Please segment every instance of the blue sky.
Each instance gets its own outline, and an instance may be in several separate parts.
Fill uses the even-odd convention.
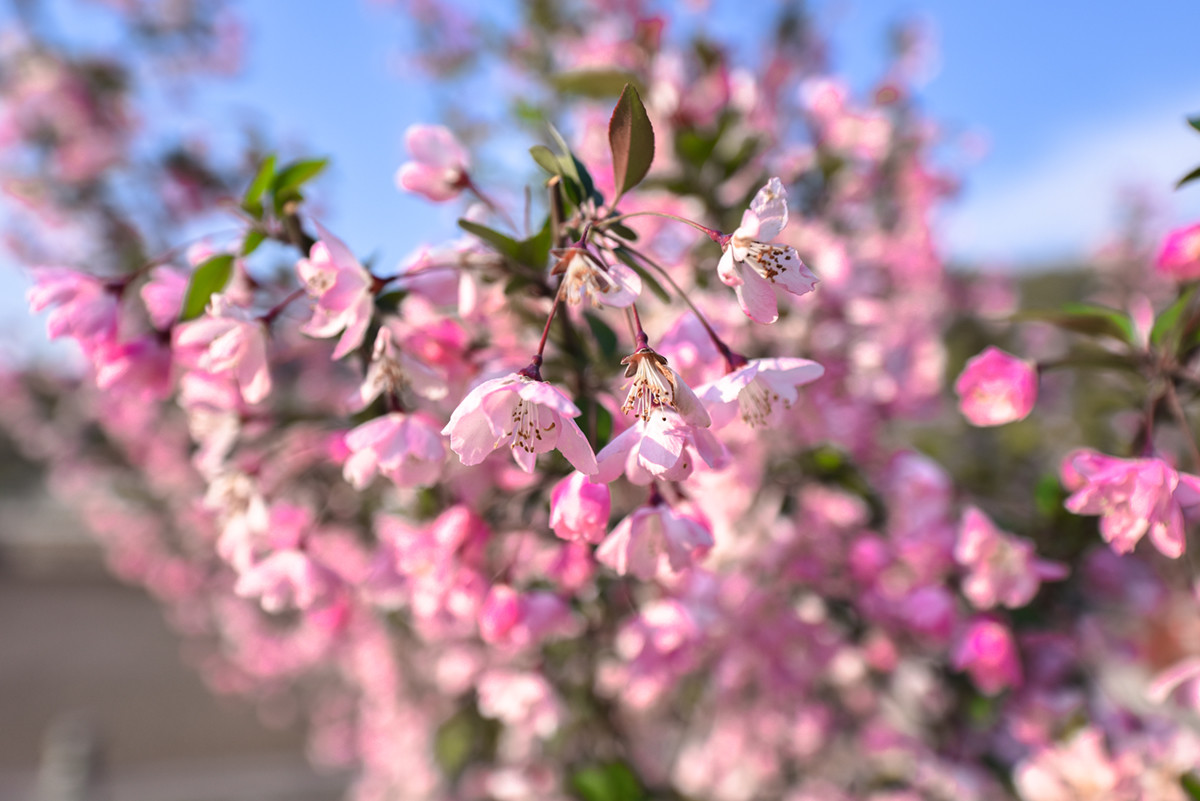
[[[1200,64],[1195,60],[1200,4],[1175,0],[1143,0],[1136,5],[1118,0],[983,3],[937,0],[812,0],[809,5],[832,40],[833,65],[854,87],[865,88],[881,73],[886,28],[898,18],[918,16],[932,23],[938,50],[937,68],[921,92],[921,103],[948,134],[978,133],[989,143],[985,157],[973,164],[955,164],[964,180],[962,195],[940,219],[947,255],[954,260],[1010,268],[1083,256],[1103,240],[1116,221],[1120,193],[1127,188],[1143,189],[1161,203],[1164,224],[1200,220],[1200,186],[1174,194],[1172,182],[1200,161],[1200,136],[1186,128],[1184,115],[1200,112]],[[434,207],[395,190],[392,173],[405,158],[402,135],[409,123],[437,120],[445,105],[480,100],[440,94],[438,87],[413,79],[404,66],[411,29],[396,11],[367,0],[247,0],[241,5],[251,33],[247,70],[238,80],[210,84],[193,98],[202,118],[253,118],[278,140],[336,160],[322,187],[330,225],[361,254],[378,254],[381,266],[391,266],[419,244],[455,235],[456,207]],[[713,0],[707,19],[691,15],[691,23],[735,33],[735,42],[753,43],[755,18],[744,0]],[[104,38],[103,11],[60,18],[61,26]],[[0,316],[9,321],[21,313],[20,293],[6,290],[0,294]],[[179,118],[178,130],[201,129],[207,122]],[[484,5],[488,14],[504,14],[505,2]]]
[[[809,5],[832,37],[834,66],[862,89],[881,73],[886,28],[897,18],[919,16],[933,24],[938,52],[937,69],[921,93],[926,109],[950,134],[977,133],[989,144],[984,158],[962,168],[963,194],[941,221],[948,255],[955,260],[1014,266],[1083,256],[1102,241],[1116,220],[1122,190],[1142,188],[1161,203],[1165,223],[1177,223],[1200,217],[1200,187],[1173,194],[1172,182],[1200,161],[1200,138],[1184,125],[1184,114],[1200,112],[1200,68],[1194,58],[1200,5],[1172,0],[1145,0],[1136,5],[1116,0],[980,3],[945,0],[817,0]],[[408,124],[437,118],[439,105],[464,101],[403,77],[404,43],[410,33],[394,12],[370,3],[295,3],[304,12],[278,17],[267,0],[247,4],[255,39],[245,81],[209,92],[208,101],[251,104],[277,134],[305,142],[313,151],[337,155],[329,184],[332,220],[360,252],[380,248],[386,259],[396,259],[431,233],[453,234],[454,210],[431,207],[395,192],[391,173],[404,159],[402,132]],[[715,30],[745,31],[742,41],[752,42],[754,20],[741,0],[713,0],[709,21],[691,20]]]

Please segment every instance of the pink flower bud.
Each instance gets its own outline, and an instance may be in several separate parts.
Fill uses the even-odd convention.
[[[1023,419],[1031,411],[1037,397],[1037,374],[1035,365],[1005,352],[990,345],[980,354],[969,360],[955,384],[955,389],[960,398],[960,407],[963,414],[974,426],[995,426]]]
[[[422,195],[434,202],[443,202],[456,198],[467,183],[468,154],[451,131],[444,127],[418,124],[409,127],[406,133],[406,145],[414,160],[406,162],[395,175],[398,188]]]
[[[481,637],[486,643],[494,644],[503,641],[518,622],[521,616],[520,595],[508,585],[494,585],[488,594],[479,613],[479,628]]]
[[[1181,281],[1192,280],[1200,277],[1200,223],[1171,231],[1166,237],[1156,263],[1158,272],[1173,279]]]
[[[996,619],[980,618],[972,622],[960,640],[953,656],[953,663],[956,668],[968,672],[972,680],[981,691],[988,695],[994,695],[1008,687],[1020,686],[1022,679],[1022,672],[1016,645],[1008,628]]]
[[[582,540],[598,544],[606,536],[611,505],[610,491],[607,484],[592,483],[584,474],[577,471],[559,482],[552,491],[550,525],[559,537],[566,540]]]

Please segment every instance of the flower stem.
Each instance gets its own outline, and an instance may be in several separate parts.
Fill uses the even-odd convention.
[[[638,216],[657,216],[683,223],[705,234],[717,244],[723,245],[728,238],[720,232],[683,217],[663,212],[653,211],[638,211],[624,214],[601,221],[599,225],[607,225]]]
[[[274,321],[291,302],[306,294],[306,289],[300,288],[291,293],[276,305],[262,315],[259,319],[266,326],[270,326]]]
[[[726,362],[727,372],[731,372],[747,363],[747,358],[733,351],[720,337],[705,316],[673,278],[668,271],[647,255],[638,250],[627,245],[622,245],[626,250],[645,264],[658,272],[669,283],[676,293],[685,303],[697,318],[715,346]]]

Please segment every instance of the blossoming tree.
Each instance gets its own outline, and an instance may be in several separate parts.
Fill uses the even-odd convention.
[[[525,27],[484,31],[463,6],[414,0],[398,5],[423,28],[422,64],[448,80],[501,59],[524,78],[523,116],[533,119],[526,201],[509,207],[477,176],[475,152],[447,126],[413,125],[395,184],[434,203],[462,203],[461,238],[420,248],[393,273],[360,259],[373,243],[344,241],[304,199],[326,162],[255,152],[222,167],[186,150],[154,154],[146,186],[155,214],[130,204],[137,97],[120,66],[57,49],[26,31],[2,52],[4,187],[24,204],[12,250],[30,269],[30,308],[46,313],[50,337],[74,339],[89,368],[81,378],[11,369],[0,406],[10,437],[48,464],[52,481],[104,545],[112,571],[155,595],[183,636],[205,646],[204,675],[216,690],[262,699],[293,695],[306,707],[315,762],[354,767],[356,799],[678,799],[822,801],[1200,799],[1200,635],[1189,555],[1189,517],[1200,503],[1200,453],[1190,426],[1200,314],[1196,229],[1173,233],[1159,255],[1123,252],[1133,280],[1103,282],[1089,302],[1017,312],[1013,286],[945,272],[930,217],[955,186],[930,160],[936,141],[909,80],[921,41],[906,30],[872,97],[858,100],[826,69],[817,32],[786,8],[751,60],[732,43],[687,42],[642,2],[529,5]],[[116,11],[147,38],[137,55],[199,70],[229,64],[239,29],[222,4],[181,4],[183,17],[161,18],[155,4],[119,3]],[[187,246],[183,226],[216,213],[238,230]],[[82,235],[85,257],[56,248],[63,225]]]

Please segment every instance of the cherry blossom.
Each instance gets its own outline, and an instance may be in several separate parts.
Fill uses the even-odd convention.
[[[404,163],[395,175],[398,188],[419,194],[434,202],[444,202],[457,197],[468,182],[467,171],[470,163],[468,154],[449,129],[438,125],[415,124],[409,127],[405,135],[406,145],[414,160]]]
[[[246,403],[255,404],[264,400],[271,392],[271,379],[267,360],[266,329],[262,322],[243,307],[236,305],[225,295],[213,294],[205,317],[177,326],[173,331],[173,346],[178,355],[181,350],[199,350],[194,366],[211,373],[228,375],[235,380]]]
[[[636,301],[642,290],[642,280],[635,271],[618,261],[607,264],[601,262],[589,252],[578,248],[571,248],[558,260],[552,274],[562,274],[561,291],[566,302],[573,306],[580,306],[585,299],[594,307],[607,306],[618,308],[628,307]]]
[[[659,501],[641,507],[620,522],[598,548],[596,554],[597,559],[621,575],[630,574],[644,580],[653,579],[662,564],[672,572],[679,572],[691,566],[697,558],[713,546],[714,540],[708,527],[693,517],[681,514],[663,502]]]
[[[1130,552],[1147,532],[1154,546],[1167,557],[1178,558],[1185,550],[1185,533],[1182,507],[1200,503],[1200,478],[1177,471],[1160,458],[1128,459],[1107,456],[1087,448],[1070,454],[1063,462],[1063,482],[1074,493],[1065,500],[1065,507],[1076,514],[1101,515],[1100,530],[1104,539],[1119,553]]]
[[[455,410],[442,433],[450,437],[451,447],[465,465],[479,464],[489,453],[508,444],[516,461],[527,472],[532,472],[537,455],[557,448],[579,472],[592,476],[597,470],[595,454],[573,418],[580,416],[580,410],[559,390],[550,384],[517,373],[482,382],[467,395]]]
[[[341,337],[332,354],[332,359],[339,359],[361,346],[371,321],[374,308],[374,280],[345,244],[318,225],[321,238],[312,247],[308,257],[297,261],[296,269],[309,295],[317,300],[312,317],[301,329],[306,334],[319,338],[328,338],[341,333]]]
[[[718,379],[698,388],[697,393],[704,401],[716,427],[721,427],[732,421],[737,412],[748,425],[757,427],[778,424],[781,409],[788,409],[798,398],[797,388],[816,380],[824,374],[824,367],[814,362],[799,358],[768,358],[750,360]]]
[[[794,248],[786,245],[767,244],[779,235],[788,222],[785,188],[779,178],[772,178],[756,195],[749,209],[744,212],[741,224],[723,245],[724,251],[718,266],[718,273],[723,283],[734,288],[743,311],[756,322],[768,324],[779,318],[774,286],[796,295],[805,295],[814,289],[817,279],[801,261]]]
[[[984,610],[1000,605],[1015,608],[1023,607],[1032,600],[1042,581],[1063,579],[1066,575],[1066,566],[1037,558],[1032,542],[1011,535],[998,529],[986,515],[975,507],[969,507],[964,513],[955,550],[955,561],[971,570],[963,580],[963,592],[976,608]]]
[[[1030,413],[1036,401],[1037,393],[1037,366],[990,346],[969,361],[955,383],[955,390],[959,396],[963,415],[973,424],[979,426],[995,426],[1023,419]]]
[[[610,491],[606,483],[594,483],[583,473],[576,471],[557,483],[551,493],[551,505],[550,526],[556,535],[566,540],[581,540],[594,543],[600,542],[607,532],[611,503]]]
[[[343,474],[348,482],[359,490],[368,485],[375,474],[383,475],[400,487],[429,486],[435,483],[440,475],[445,457],[445,448],[436,423],[424,415],[393,412],[358,426],[346,435],[345,444],[350,453],[345,462]]]

